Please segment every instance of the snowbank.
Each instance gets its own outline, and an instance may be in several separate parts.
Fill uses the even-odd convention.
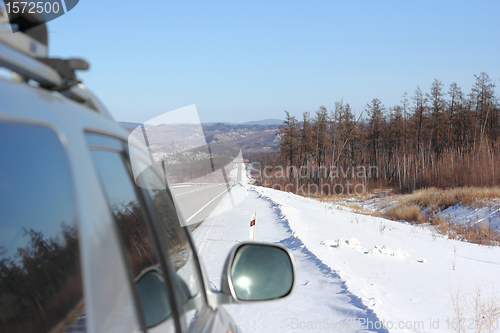
[[[400,323],[415,323],[409,331],[424,331],[433,330],[449,331],[448,323],[453,319],[451,308],[451,297],[460,286],[466,292],[471,292],[479,285],[494,285],[496,290],[500,290],[500,248],[487,247],[445,239],[429,230],[420,227],[336,209],[330,205],[292,194],[265,188],[255,187],[263,198],[279,206],[281,211],[288,221],[295,236],[326,265],[339,273],[351,292],[356,295],[383,320],[395,327]],[[414,327],[422,322],[423,326],[420,330]],[[398,327],[397,331],[405,331]]]
[[[230,249],[240,241],[248,240],[250,216],[257,211],[256,236],[257,241],[277,242],[291,249],[297,264],[297,282],[291,297],[278,301],[226,307],[243,332],[329,332],[337,330],[344,332],[375,331],[382,332],[401,332],[450,331],[454,322],[452,298],[460,287],[464,295],[471,293],[478,286],[491,286],[500,291],[500,249],[449,240],[428,229],[375,217],[357,214],[342,207],[338,209],[334,205],[275,190],[248,185],[247,173],[235,168],[230,174],[236,185],[221,201],[217,207],[193,234],[196,243],[214,288],[219,288],[223,262]],[[465,318],[470,325],[471,314],[464,311]]]

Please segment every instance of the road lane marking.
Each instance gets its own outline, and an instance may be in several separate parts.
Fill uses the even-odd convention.
[[[178,196],[194,192],[199,191],[213,187],[219,186],[221,185],[225,185],[223,184],[216,184],[218,185],[202,186],[201,188],[194,190],[182,193],[176,193],[174,192],[176,196]]]
[[[228,189],[225,189],[225,190],[210,201],[196,212],[190,217],[186,220],[186,224],[188,222],[199,213],[220,196],[228,191]]]

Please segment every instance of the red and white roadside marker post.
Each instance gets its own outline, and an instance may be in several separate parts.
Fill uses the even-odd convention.
[[[256,217],[256,213],[253,213],[251,217],[250,228],[250,239],[253,241],[255,241],[255,227]]]

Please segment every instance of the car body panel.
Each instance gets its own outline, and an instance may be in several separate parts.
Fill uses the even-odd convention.
[[[34,124],[50,127],[55,130],[64,146],[69,160],[76,203],[80,239],[81,255],[87,313],[89,320],[88,330],[97,332],[110,331],[131,332],[138,331],[139,327],[134,308],[130,289],[119,243],[107,204],[97,179],[84,136],[84,129],[91,128],[126,139],[126,134],[111,121],[105,119],[100,115],[64,98],[40,89],[23,84],[0,80],[0,100],[7,101],[0,106],[0,120]]]

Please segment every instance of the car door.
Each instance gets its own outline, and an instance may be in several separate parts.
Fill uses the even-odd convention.
[[[220,320],[215,320],[221,311],[214,311],[207,305],[206,294],[199,263],[188,231],[181,226],[172,195],[161,173],[154,167],[145,167],[138,177],[134,179],[129,160],[129,149],[136,149],[119,139],[96,133],[88,132],[86,136],[93,160],[109,205],[109,213],[113,216],[117,233],[121,240],[124,258],[129,269],[129,277],[134,296],[137,312],[144,330],[158,332],[212,331],[215,322],[219,322],[218,326],[224,332],[235,331],[232,320],[228,320],[229,316],[224,316],[226,325],[220,325]]]

